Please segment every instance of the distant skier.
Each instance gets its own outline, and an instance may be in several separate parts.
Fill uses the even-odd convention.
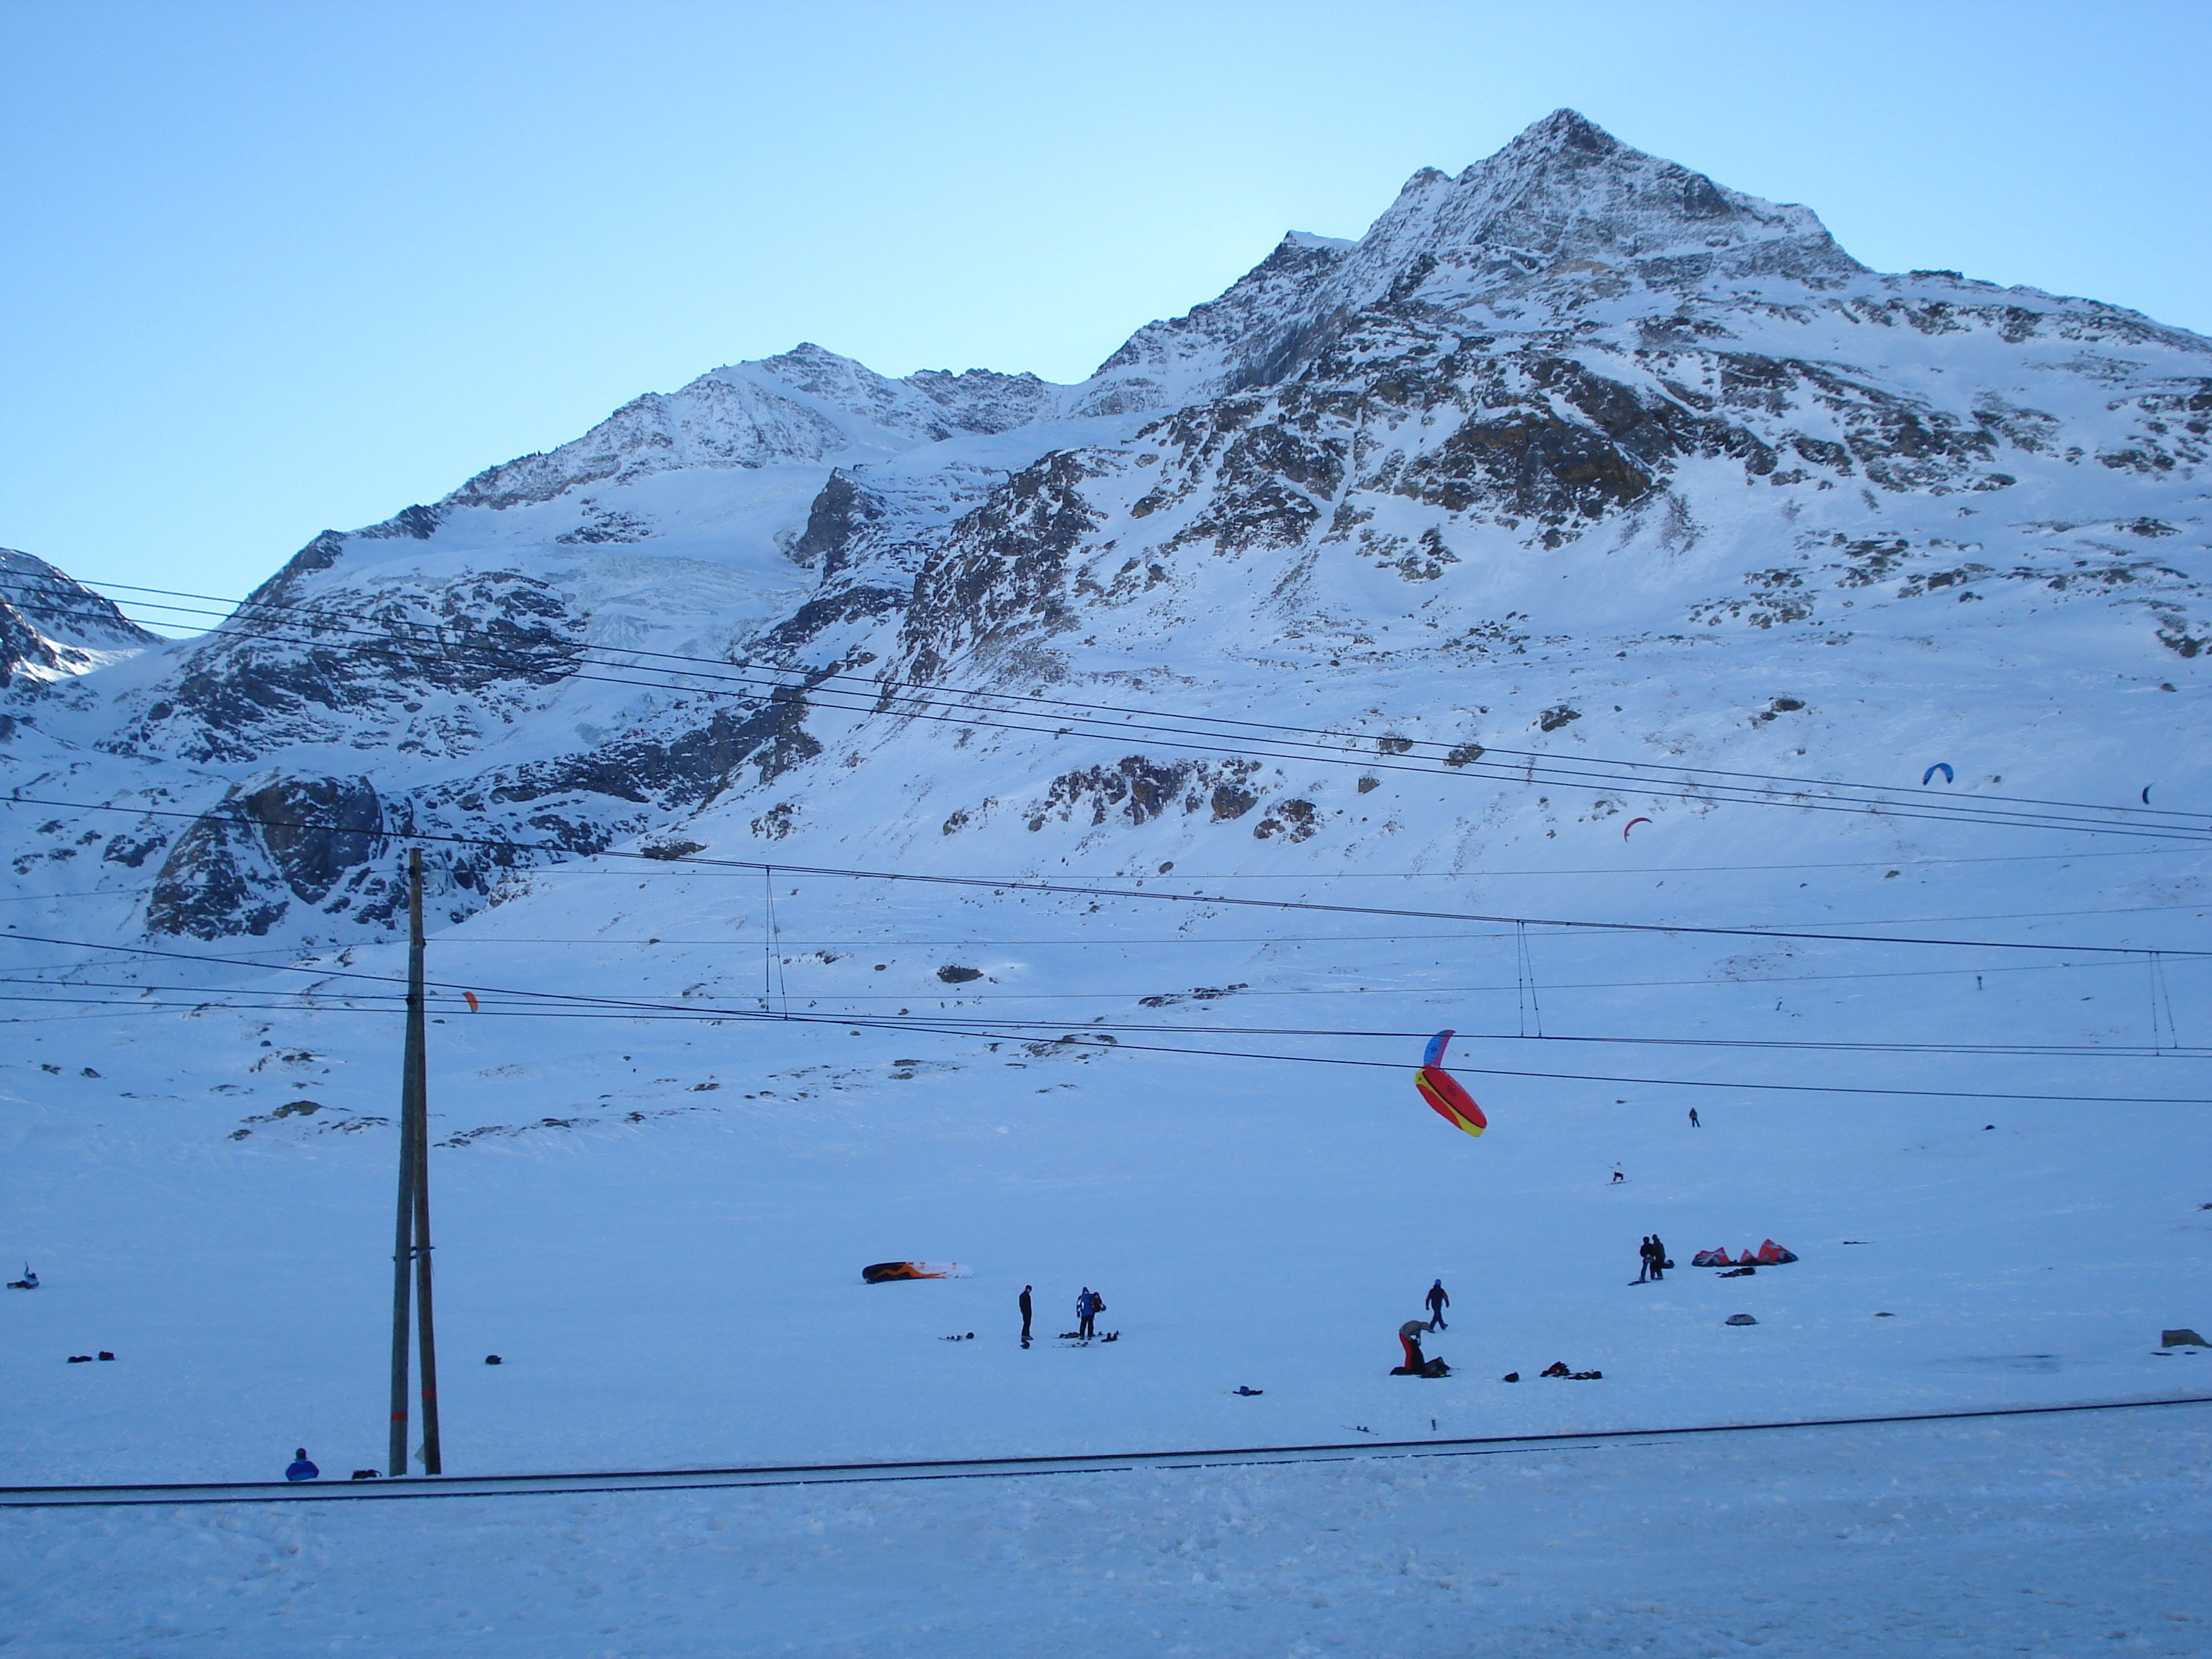
[[[1098,1306],[1097,1300],[1087,1285],[1079,1293],[1076,1307],[1079,1317],[1079,1338],[1088,1340],[1094,1335],[1094,1322]]]
[[[1688,1117],[1690,1127],[1696,1128],[1702,1127],[1697,1109],[1693,1106],[1688,1109]]]
[[[1443,1309],[1449,1306],[1450,1298],[1438,1279],[1433,1284],[1425,1298],[1426,1304],[1431,1313],[1429,1328],[1432,1331],[1448,1328],[1443,1318]]]
[[[319,1470],[317,1465],[308,1459],[304,1447],[295,1449],[295,1459],[285,1470],[285,1479],[290,1482],[311,1481],[319,1479]]]
[[[1018,1297],[1018,1306],[1021,1317],[1020,1344],[1025,1349],[1031,1345],[1032,1297],[1032,1286],[1025,1285]]]
[[[1610,1184],[1621,1184],[1626,1181],[1620,1164],[1617,1163],[1613,1168]]]

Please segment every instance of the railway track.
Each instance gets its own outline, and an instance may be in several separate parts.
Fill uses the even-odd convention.
[[[1463,1457],[1672,1443],[1695,1437],[1923,1423],[1967,1421],[2212,1405],[2212,1395],[2086,1401],[2069,1404],[1549,1434],[1042,1456],[465,1476],[412,1477],[356,1481],[184,1483],[0,1487],[0,1508],[357,1502],[690,1490],[1024,1477],[1124,1472],[1144,1468],[1206,1468],[1403,1458]]]

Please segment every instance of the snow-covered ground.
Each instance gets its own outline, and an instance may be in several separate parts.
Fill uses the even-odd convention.
[[[757,875],[574,871],[438,936],[430,978],[482,992],[482,1015],[444,993],[428,1033],[447,1468],[450,1473],[1129,1449],[1425,1434],[1489,1434],[2136,1396],[2172,1391],[2199,1361],[2156,1352],[2162,1328],[2207,1325],[2212,1113],[2200,1104],[2095,1103],[2095,1097],[2199,1098],[2202,1060],[2150,1053],[2154,998],[2144,958],[1532,931],[1535,1009],[1522,1010],[1511,929],[1294,912],[1208,911],[791,877],[778,880],[777,1006],[866,1025],[754,1019],[763,969]],[[349,981],[154,961],[95,974],[158,986],[223,978],[272,1006],[83,1012],[16,1028],[6,1152],[13,1239],[46,1282],[0,1300],[10,1481],[259,1479],[304,1442],[330,1467],[381,1467],[398,1015],[335,1007]],[[1694,884],[1707,921],[1889,922],[2080,939],[2076,862],[1620,876],[1613,887]],[[1492,1116],[1480,1141],[1447,1128],[1410,1086],[1423,1030],[1461,1028],[1452,1059]],[[1650,1047],[1569,1041],[1596,1030],[1653,1039],[2081,1044],[2068,1055]],[[1443,1383],[1391,1378],[1395,1330],[1439,1275],[1454,1297]],[[903,1018],[1091,1018],[1121,1027],[1115,1047],[888,1029]],[[1735,1280],[1689,1267],[1692,1251],[1775,1238],[1803,1259]],[[732,1012],[718,1024],[588,1006],[544,1018],[528,992],[596,994]],[[893,1258],[959,1261],[970,1278],[870,1287],[859,1268]],[[1082,1285],[1104,1293],[1115,1345],[1060,1348]],[[1464,884],[1375,879],[1328,884],[1328,895],[1443,902]],[[2202,1017],[2205,965],[2164,969],[2187,1038]],[[1635,1285],[1638,1241],[1656,1231],[1680,1265],[1661,1285]],[[1820,1085],[2058,1097],[2043,1100],[1790,1092]],[[1036,1285],[1041,1346],[1016,1346],[1015,1295]],[[1561,1358],[1602,1382],[1499,1384]],[[351,951],[352,972],[397,972],[399,949]],[[1345,1066],[1234,1057],[1272,1053],[1374,1062]],[[1708,1082],[1706,1089],[1575,1080],[1625,1077]],[[972,963],[985,977],[951,987],[936,969]]]
[[[2212,1521],[2205,1480],[2212,1407],[2191,1407],[1971,1423],[1812,1430],[1419,1460],[757,1491],[0,1514],[0,1584],[16,1654],[428,1653],[507,1656],[1102,1655],[1646,1655],[1682,1659],[1745,1652],[1790,1656],[2203,1655],[2212,1638],[2201,1587]]]

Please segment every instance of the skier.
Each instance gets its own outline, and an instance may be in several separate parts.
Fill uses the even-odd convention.
[[[1088,1340],[1094,1335],[1094,1322],[1098,1303],[1088,1286],[1084,1286],[1079,1294],[1076,1308],[1079,1316],[1079,1338]]]
[[[1431,1316],[1429,1326],[1430,1330],[1449,1329],[1443,1319],[1443,1309],[1449,1304],[1449,1297],[1438,1279],[1433,1284],[1425,1300]]]
[[[295,1449],[295,1459],[285,1470],[285,1479],[290,1482],[310,1481],[319,1478],[319,1470],[317,1465],[308,1459],[304,1447]]]
[[[1621,1184],[1626,1181],[1620,1164],[1617,1163],[1613,1168],[1610,1184]]]
[[[1025,1285],[1018,1297],[1018,1306],[1021,1317],[1020,1344],[1024,1350],[1030,1346],[1031,1338],[1032,1302],[1032,1286]]]
[[[1697,1109],[1693,1106],[1688,1109],[1688,1116],[1690,1126],[1693,1128],[1702,1127]]]

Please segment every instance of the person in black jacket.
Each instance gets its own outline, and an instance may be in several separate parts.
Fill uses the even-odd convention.
[[[1018,1297],[1018,1306],[1022,1321],[1020,1338],[1021,1346],[1025,1349],[1031,1344],[1032,1298],[1032,1286],[1025,1285]]]
[[[1651,1277],[1655,1281],[1663,1279],[1663,1270],[1668,1265],[1662,1241],[1656,1234],[1651,1237]]]
[[[1450,1299],[1438,1279],[1433,1284],[1425,1300],[1431,1316],[1429,1326],[1430,1330],[1449,1329],[1443,1319],[1443,1310],[1449,1304]]]

